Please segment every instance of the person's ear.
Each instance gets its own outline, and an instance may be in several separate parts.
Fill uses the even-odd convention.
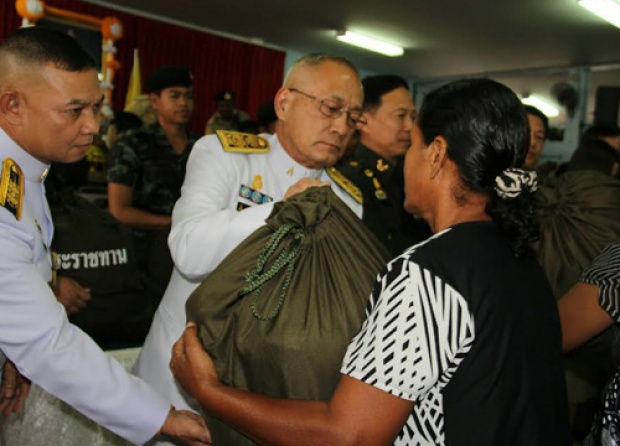
[[[22,99],[16,91],[9,90],[0,95],[0,115],[2,119],[14,125],[18,125],[21,121],[22,117]]]
[[[431,178],[435,178],[444,166],[447,160],[447,156],[448,144],[444,137],[440,136],[436,136],[430,146],[430,154],[431,174]]]
[[[158,103],[160,98],[161,92],[156,92],[158,93],[150,93],[149,96],[151,105],[153,109],[157,110]]]
[[[283,87],[278,90],[275,96],[274,101],[274,108],[277,116],[279,120],[285,120],[286,114],[290,105],[291,95],[291,91],[287,88]]]
[[[371,123],[374,116],[374,113],[372,113],[368,111],[363,111],[361,116],[367,123]],[[356,128],[359,131],[360,135],[371,131],[368,127],[368,124],[364,125],[359,124]]]

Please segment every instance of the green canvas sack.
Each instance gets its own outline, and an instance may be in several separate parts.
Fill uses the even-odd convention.
[[[540,262],[552,286],[555,296],[559,298],[578,281],[581,274],[604,249],[608,244],[620,242],[620,180],[596,171],[570,171],[556,177],[551,181],[540,187],[536,194],[535,210],[540,226],[540,238],[533,246]]]
[[[582,273],[603,250],[608,244],[620,242],[620,180],[597,171],[569,171],[557,176],[549,176],[545,184],[536,193],[536,212],[540,226],[540,238],[533,246],[558,300],[579,280]],[[597,398],[613,369],[610,354],[614,329],[608,329],[565,357],[566,376],[569,404],[574,407],[590,398]],[[582,423],[589,426],[592,420],[586,415]],[[574,423],[580,423],[577,418]]]
[[[223,382],[236,388],[254,391],[274,397],[325,400],[330,398],[338,382],[341,362],[349,342],[359,330],[365,317],[365,309],[374,280],[388,259],[382,245],[349,208],[327,187],[309,189],[285,202],[277,202],[265,225],[257,230],[228,255],[206,280],[191,295],[186,306],[188,319],[197,323],[200,339],[214,361],[220,378]],[[212,417],[208,421],[215,445],[241,445],[254,443]]]

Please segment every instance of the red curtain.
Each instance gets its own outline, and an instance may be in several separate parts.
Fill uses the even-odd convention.
[[[195,110],[189,127],[202,134],[206,121],[215,109],[213,97],[218,90],[231,89],[237,93],[237,107],[248,112],[253,116],[259,106],[273,98],[282,81],[285,56],[284,52],[232,40],[185,28],[135,16],[75,0],[46,0],[46,5],[99,17],[115,16],[123,23],[124,35],[116,44],[118,51],[116,56],[121,65],[115,76],[113,101],[115,110],[121,109],[124,105],[127,86],[133,62],[133,50],[138,47],[144,92],[144,79],[157,67],[172,64],[185,64],[190,66],[194,76]],[[15,2],[11,0],[1,0],[0,5],[0,40],[21,25],[21,19],[15,9]]]

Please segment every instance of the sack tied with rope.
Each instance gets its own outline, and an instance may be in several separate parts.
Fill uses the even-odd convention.
[[[369,295],[375,278],[388,259],[383,247],[350,209],[327,187],[309,189],[284,202],[276,203],[265,225],[257,230],[233,250],[187,300],[187,319],[197,323],[200,340],[214,360],[220,379],[225,383],[236,388],[251,390],[275,397],[323,400],[330,397],[338,382],[341,363],[348,343],[361,328]],[[208,419],[215,445],[255,444],[216,420]]]

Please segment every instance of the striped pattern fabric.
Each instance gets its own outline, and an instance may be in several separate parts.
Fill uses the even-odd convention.
[[[584,271],[580,280],[585,283],[599,286],[599,301],[600,305],[605,311],[609,313],[616,323],[620,323],[620,244],[611,244],[604,250],[602,254],[595,258],[590,267]]]
[[[475,337],[474,322],[466,301],[460,294],[431,271],[425,269],[408,259],[416,248],[442,235],[441,232],[423,243],[411,248],[388,264],[387,269],[379,277],[372,293],[364,325],[349,347],[343,362],[342,373],[353,377],[401,398],[417,402],[413,412],[396,440],[395,445],[445,445],[442,390],[448,383],[469,350]]]
[[[620,244],[611,244],[605,248],[602,254],[595,258],[590,267],[583,272],[580,281],[589,284],[599,286],[599,304],[612,318],[616,323],[620,325]],[[603,410],[596,415],[590,432],[584,441],[582,446],[617,446],[620,442],[620,370],[616,365],[616,371],[607,384],[604,393]],[[612,346],[612,358],[617,363],[619,340],[619,334],[618,325],[615,326],[615,336]]]

